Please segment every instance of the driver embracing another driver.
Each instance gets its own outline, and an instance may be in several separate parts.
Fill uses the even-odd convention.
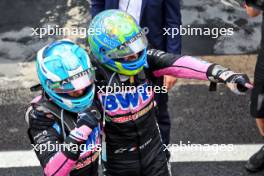
[[[25,116],[29,126],[28,134],[46,176],[78,176],[91,176],[98,175],[98,157],[101,146],[99,121],[103,129],[103,155],[104,175],[109,176],[170,176],[170,171],[159,128],[155,111],[156,104],[154,100],[155,92],[151,80],[166,75],[182,78],[205,80],[216,83],[224,83],[232,91],[237,94],[242,94],[253,86],[249,82],[247,75],[234,72],[220,65],[207,62],[191,56],[174,55],[155,49],[148,50],[148,44],[145,34],[136,21],[131,15],[119,10],[106,10],[94,17],[89,27],[89,31],[97,31],[88,37],[91,53],[89,57],[83,48],[68,40],[56,41],[42,48],[37,55],[37,72],[42,90],[42,95],[36,98],[30,103]],[[132,86],[134,88],[119,92],[97,91],[98,87],[117,86]],[[48,150],[42,150],[51,145],[67,146],[58,149]],[[90,57],[94,62],[91,66]]]
[[[114,91],[97,91],[97,99],[100,105],[98,108],[101,112],[104,121],[103,131],[104,131],[102,157],[104,168],[104,175],[109,176],[170,176],[170,171],[168,163],[168,159],[164,150],[155,112],[156,104],[154,98],[156,93],[152,80],[165,75],[168,75],[181,78],[205,80],[216,83],[224,83],[235,93],[242,94],[252,87],[246,74],[237,73],[217,64],[207,62],[191,56],[183,55],[177,55],[154,49],[148,50],[148,42],[144,32],[134,18],[126,12],[118,10],[106,10],[95,16],[91,22],[89,27],[89,31],[98,31],[88,36],[89,46],[96,70],[96,85],[102,87],[110,87],[121,86],[131,87],[131,89],[116,92]]]
[[[45,176],[66,176],[70,174],[72,176],[98,176],[98,160],[100,152],[100,128],[98,122],[101,117],[93,101],[95,93],[94,75],[94,71],[86,51],[74,43],[68,40],[62,40],[54,42],[38,51],[36,63],[38,77],[41,85],[37,85],[42,88],[42,94],[34,99],[30,104],[25,115],[26,120],[29,126],[28,135],[30,139],[44,172]]]

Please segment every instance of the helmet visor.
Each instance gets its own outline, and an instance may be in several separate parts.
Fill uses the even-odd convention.
[[[60,81],[54,82],[50,81],[52,80],[47,80],[47,86],[55,92],[58,93],[68,93],[83,89],[89,86],[94,83],[94,78],[95,72],[93,68],[90,68],[68,78]]]
[[[136,35],[135,37],[124,43],[116,48],[105,52],[104,54],[109,58],[114,59],[118,59],[133,55],[140,52],[146,48],[147,48],[148,42],[146,37],[143,32],[142,30],[141,32]]]

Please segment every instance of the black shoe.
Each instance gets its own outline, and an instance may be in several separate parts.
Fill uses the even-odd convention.
[[[256,172],[260,171],[264,169],[264,146],[262,146],[262,148],[257,152],[253,155],[252,155],[248,161],[245,166],[246,170],[250,172]]]

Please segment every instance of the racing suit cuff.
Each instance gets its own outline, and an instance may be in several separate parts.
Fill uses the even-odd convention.
[[[224,83],[223,78],[222,80],[219,76],[224,72],[229,70],[229,69],[217,64],[214,64],[210,65],[208,69],[206,74],[209,81],[217,83],[222,82],[220,83]]]

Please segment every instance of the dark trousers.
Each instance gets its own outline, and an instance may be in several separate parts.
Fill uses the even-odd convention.
[[[155,96],[155,100],[157,103],[157,108],[156,112],[157,120],[160,130],[162,139],[164,144],[168,145],[170,142],[170,133],[171,123],[169,114],[168,109],[168,94],[166,93],[156,93]],[[163,86],[163,77],[161,78],[159,78],[155,84],[155,85],[159,86]]]

